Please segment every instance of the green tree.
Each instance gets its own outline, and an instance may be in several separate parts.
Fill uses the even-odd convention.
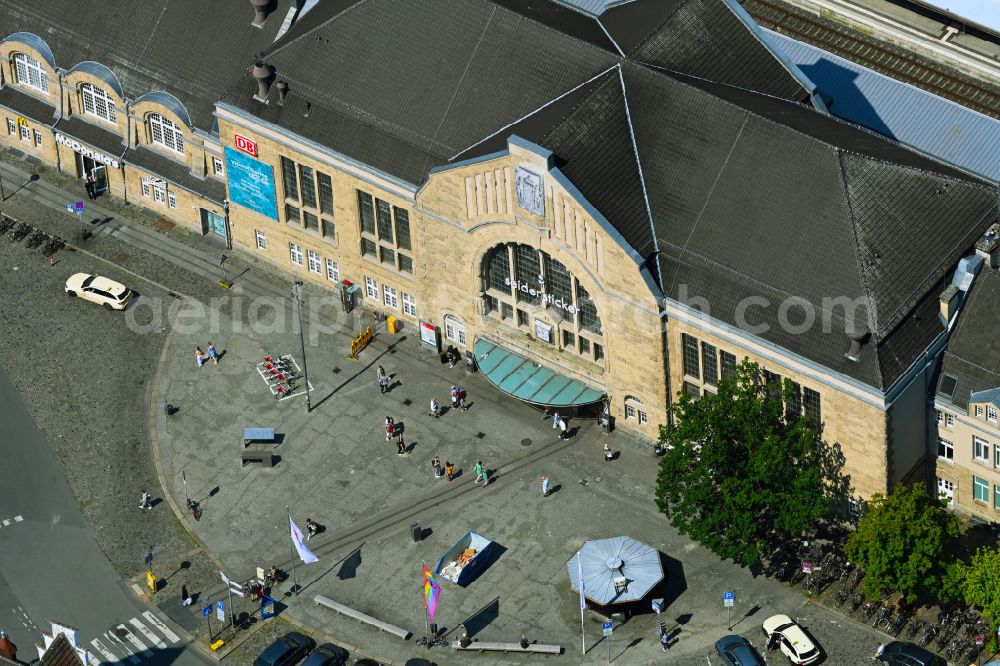
[[[900,484],[887,496],[876,494],[870,501],[856,531],[849,536],[845,550],[847,557],[866,571],[863,588],[867,598],[877,599],[884,587],[903,592],[908,603],[913,603],[919,596],[938,597],[948,586],[948,549],[959,532],[959,519],[946,508],[946,503],[930,496],[921,485],[904,486]]]
[[[968,564],[959,564],[961,582],[960,584],[964,599],[967,604],[981,608],[985,616],[995,625],[1000,621],[1000,550],[994,549],[980,548]]]
[[[672,407],[672,427],[661,427],[660,443],[668,449],[661,460],[656,489],[656,503],[677,529],[723,557],[739,559],[748,564],[756,563],[777,538],[788,538],[811,526],[828,512],[830,495],[823,477],[824,460],[828,460],[816,426],[804,417],[786,419],[781,400],[775,400],[761,380],[758,365],[745,361],[738,366],[734,376],[719,381],[717,395],[707,394],[696,400],[684,393]],[[786,383],[785,397],[790,398],[791,385]]]

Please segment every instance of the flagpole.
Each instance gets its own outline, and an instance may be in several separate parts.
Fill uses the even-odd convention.
[[[293,589],[298,596],[298,589],[295,565],[296,554],[294,549],[295,544],[290,535],[290,549],[292,566],[293,580]],[[290,509],[286,504],[286,512],[288,516],[289,526],[290,533],[292,528],[292,521],[290,515]]]
[[[584,596],[584,583],[582,571],[582,562],[579,553],[577,554],[578,566],[578,581],[580,596],[581,639],[581,646],[582,654],[586,655],[586,646],[584,620],[585,597]]]

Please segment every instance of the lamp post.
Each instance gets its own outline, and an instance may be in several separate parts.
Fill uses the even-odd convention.
[[[224,219],[226,244],[227,249],[231,250],[233,249],[231,228],[230,223],[230,203],[228,198],[223,200]]]
[[[295,279],[292,294],[295,300],[300,332],[300,338],[305,386],[307,405],[307,413],[311,413],[311,401],[309,393],[309,385],[306,353],[304,339],[304,331],[302,322],[301,309],[302,302],[300,296],[300,290],[303,285],[303,281]]]

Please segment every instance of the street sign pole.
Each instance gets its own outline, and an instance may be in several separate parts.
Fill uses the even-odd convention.
[[[86,239],[86,229],[83,220],[83,215],[85,207],[83,201],[77,201],[75,204],[74,209],[81,223],[81,239],[84,240]]]
[[[203,608],[203,615],[206,619],[210,639],[209,641],[210,643],[214,642],[214,634],[212,629],[211,620],[211,615],[212,607],[213,606],[209,605]]]
[[[228,592],[229,604],[231,620],[231,627],[235,632],[235,614],[234,610],[232,594],[232,590],[231,586],[227,586]]]
[[[735,601],[735,593],[731,591],[725,591],[723,596],[724,604],[727,610],[727,623],[729,631],[732,631],[731,610]]]
[[[602,624],[603,634],[608,644],[608,663],[610,664],[612,660],[611,657],[611,640],[613,632],[613,621],[607,621]]]

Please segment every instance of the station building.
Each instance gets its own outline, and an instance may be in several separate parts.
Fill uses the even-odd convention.
[[[786,408],[823,424],[825,440],[838,445],[855,493],[864,497],[926,473],[929,389],[948,331],[939,301],[960,260],[997,217],[996,185],[827,114],[829,103],[733,0],[634,0],[592,13],[544,0],[322,0],[302,3],[136,3],[152,36],[144,34],[130,11],[106,26],[92,21],[53,42],[72,22],[75,3],[59,0],[19,13],[11,0],[0,0],[3,68],[0,108],[14,124],[4,142],[72,174],[106,167],[109,194],[152,207],[196,232],[220,236],[297,277],[339,291],[353,283],[365,306],[398,317],[423,339],[456,346],[474,358],[486,379],[514,398],[576,416],[610,415],[619,429],[654,442],[678,393],[707,394],[745,357],[760,363],[769,386],[790,379],[796,388]],[[117,110],[111,122],[89,92],[99,87]],[[110,44],[111,34],[143,34],[143,39]],[[105,37],[88,48],[87,29]],[[152,187],[162,181],[164,203]]]

